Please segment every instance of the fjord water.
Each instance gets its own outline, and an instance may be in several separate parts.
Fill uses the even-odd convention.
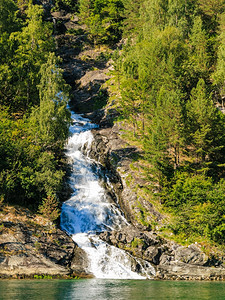
[[[80,280],[38,280],[4,280],[0,281],[0,299],[3,300],[46,300],[110,300],[143,300],[150,299],[159,300],[163,299],[180,300],[184,300],[188,299],[193,300],[225,300],[225,283],[221,282],[202,282],[170,281],[136,280],[86,279]]]
[[[100,165],[88,157],[89,151],[93,138],[91,130],[97,126],[89,122],[89,120],[76,114],[72,114],[73,123],[70,129],[71,135],[68,141],[66,154],[71,163],[72,167],[70,181],[70,185],[73,191],[71,198],[62,205],[61,220],[61,228],[71,235],[73,239],[87,254],[89,261],[89,271],[97,278],[130,279],[150,279],[155,273],[154,268],[147,262],[138,262],[139,267],[137,273],[135,267],[137,263],[133,257],[124,251],[109,245],[99,239],[96,233],[102,232],[106,230],[117,230],[129,225],[114,202],[102,186],[99,174],[101,173]]]

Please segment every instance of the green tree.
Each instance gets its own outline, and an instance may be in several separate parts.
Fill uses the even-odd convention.
[[[5,33],[9,34],[19,29],[19,20],[17,17],[18,9],[14,1],[10,0],[0,0],[0,35],[5,34]]]
[[[190,151],[195,157],[198,162],[202,162],[209,159],[214,157],[219,156],[220,151],[223,151],[224,146],[223,145],[224,136],[223,132],[224,124],[224,118],[221,112],[216,109],[214,105],[210,95],[207,95],[206,86],[204,80],[200,79],[196,87],[197,88],[193,88],[190,99],[187,103],[186,107],[187,113],[187,134],[189,141],[189,145],[191,146]]]
[[[66,106],[68,101],[67,88],[62,76],[62,70],[57,67],[58,61],[54,54],[50,52],[54,47],[51,25],[43,21],[43,9],[39,6],[29,4],[27,10],[21,15],[17,14],[18,10],[14,3],[9,0],[1,0],[0,5],[0,28],[1,32],[0,39],[0,199],[6,203],[11,202],[22,204],[36,209],[43,199],[57,199],[61,189],[64,175],[62,157],[63,146],[68,136],[68,130],[70,122],[70,113]]]
[[[142,6],[143,1],[139,0],[123,0],[124,10],[124,15],[123,13],[124,20],[123,24],[124,28],[123,30],[125,34],[125,35],[129,36],[134,34],[137,35],[139,30],[141,30],[142,24],[142,22],[140,18],[140,14],[141,14],[140,10]]]
[[[193,26],[189,38],[189,50],[188,57],[184,65],[185,73],[186,89],[189,95],[191,88],[196,85],[200,77],[205,79],[203,80],[208,80],[209,76],[209,56],[207,52],[207,39],[206,32],[203,28],[202,20],[200,16],[195,16]]]
[[[62,151],[64,144],[65,140],[68,136],[69,127],[70,123],[70,113],[67,108],[68,98],[68,89],[63,78],[61,69],[57,68],[57,60],[54,54],[50,52],[47,63],[41,66],[40,75],[40,83],[38,87],[39,91],[40,102],[40,106],[36,108],[33,112],[33,120],[35,128],[31,129],[36,131],[37,140],[44,149],[51,149],[55,151]]]
[[[203,13],[210,17],[216,17],[225,10],[225,5],[224,0],[198,0],[199,6]]]
[[[162,87],[157,95],[156,104],[148,124],[148,133],[145,140],[145,149],[146,157],[150,162],[155,170],[155,171],[149,169],[150,173],[155,172],[157,181],[161,184],[163,184],[164,180],[169,180],[173,175],[173,171],[180,166],[180,158],[182,151],[184,142],[183,133],[183,119],[181,101],[181,95],[178,91],[165,89],[167,88]]]
[[[103,43],[107,43],[119,40],[121,36],[122,14],[123,8],[123,4],[122,0],[95,0],[97,1],[89,0],[80,0],[79,4],[80,16],[82,20],[88,27],[91,36],[96,44]]]
[[[213,75],[214,84],[216,87],[219,93],[220,98],[223,99],[225,95],[225,35],[224,31],[225,27],[225,13],[223,13],[220,17],[220,29],[218,51],[218,59],[217,59],[215,71]]]
[[[7,55],[7,59],[1,67],[0,80],[0,85],[1,89],[0,96],[0,103],[9,106],[12,112],[19,111],[17,110],[25,111],[35,104],[39,103],[38,93],[36,88],[39,81],[39,72],[41,64],[46,61],[46,57],[48,52],[53,49],[52,31],[50,25],[42,21],[43,9],[39,6],[30,4],[26,12],[27,16],[27,23],[21,31],[12,32],[9,38],[8,44],[9,48],[9,54]]]
[[[39,205],[39,212],[46,217],[52,221],[54,221],[58,219],[60,215],[59,203],[56,198],[52,196],[48,196],[47,198],[43,200],[41,205]]]
[[[196,13],[196,0],[169,0],[168,3],[168,12],[167,10],[168,16],[168,23],[173,26],[178,27],[184,36],[184,37],[188,38],[187,37],[190,32],[192,21],[193,18]]]

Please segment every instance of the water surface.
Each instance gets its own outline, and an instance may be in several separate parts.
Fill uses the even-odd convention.
[[[131,280],[89,279],[81,280],[9,280],[4,280],[0,281],[0,300],[28,300],[26,299],[38,300],[44,299],[51,300],[55,299],[66,300],[133,300],[156,299],[178,299],[183,300],[187,299],[200,300],[206,299],[225,300],[225,282],[207,282],[165,281]]]

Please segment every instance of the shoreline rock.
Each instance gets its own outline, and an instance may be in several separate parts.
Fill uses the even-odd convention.
[[[225,268],[221,266],[219,267],[210,267],[211,261],[199,248],[197,245],[193,244],[187,247],[181,246],[173,242],[167,241],[161,238],[155,233],[147,231],[142,232],[131,225],[121,231],[104,232],[99,234],[99,237],[111,245],[125,250],[133,256],[148,262],[156,268],[156,275],[153,279],[158,280],[218,280],[225,281]]]
[[[126,179],[131,173],[129,166],[132,161],[132,155],[137,153],[137,149],[129,145],[120,138],[118,124],[112,127],[106,128],[93,129],[94,139],[91,150],[89,153],[90,157],[101,163],[106,172],[105,176],[110,179],[112,186],[107,187],[111,192],[116,194],[116,199],[128,221],[132,224],[130,227],[118,232],[104,232],[100,234],[100,238],[110,244],[127,251],[134,256],[150,262],[156,269],[156,274],[155,279],[168,280],[225,280],[225,266],[223,260],[214,256],[209,257],[202,251],[197,243],[185,247],[171,241],[161,238],[147,223],[143,224],[136,216],[147,210],[159,224],[164,221],[164,216],[159,213],[150,202],[143,198],[139,197],[134,190],[136,181],[133,186],[129,186]]]
[[[55,277],[68,278],[77,276],[82,277],[89,277],[92,275],[86,272],[86,265],[83,263],[84,253],[78,257],[77,250],[81,251],[71,238],[64,232],[57,228],[48,220],[42,217],[31,214],[28,209],[9,207],[10,206],[4,208],[0,215],[1,222],[0,223],[0,278],[10,278],[19,277],[34,278],[34,276],[49,275],[47,276]]]

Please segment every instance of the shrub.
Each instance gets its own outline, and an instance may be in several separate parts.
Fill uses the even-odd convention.
[[[4,199],[4,196],[2,195],[0,195],[0,209],[3,205]]]
[[[59,205],[58,201],[55,196],[49,195],[45,200],[44,198],[41,205],[39,205],[39,212],[45,217],[51,220],[51,221],[55,221],[59,217],[60,213]]]

